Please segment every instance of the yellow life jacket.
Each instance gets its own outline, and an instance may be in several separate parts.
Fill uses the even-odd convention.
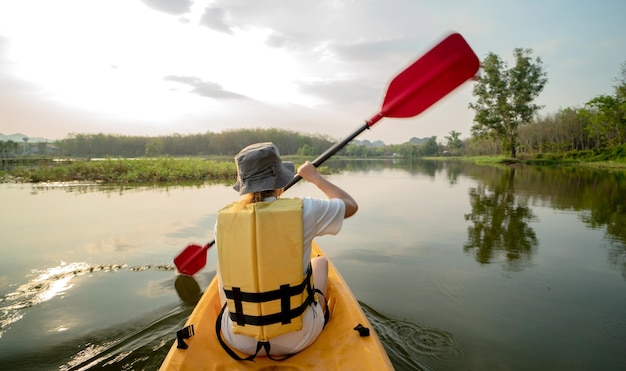
[[[276,336],[301,329],[303,313],[314,300],[311,266],[304,275],[303,258],[304,251],[303,243],[302,201],[298,199],[278,199],[272,202],[259,202],[236,209],[232,204],[219,211],[217,229],[218,257],[222,282],[227,299],[227,304],[233,324],[233,333],[254,337],[257,341],[264,342]]]

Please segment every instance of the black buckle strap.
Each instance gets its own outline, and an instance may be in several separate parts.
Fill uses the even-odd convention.
[[[291,303],[290,302],[291,296],[289,295],[289,291],[290,287],[288,283],[280,286],[281,296],[281,318],[282,316],[281,324],[287,324],[291,323],[291,319],[295,317],[290,316]]]
[[[255,354],[245,358],[241,357],[232,350],[226,343],[222,337],[221,332],[221,324],[223,315],[225,310],[228,305],[224,304],[216,320],[215,329],[219,342],[225,351],[234,359],[240,361],[244,360],[249,361],[253,361],[257,354],[260,349],[257,344],[257,350]]]
[[[193,324],[182,329],[177,331],[176,336],[177,334],[177,348],[180,349],[187,349],[188,347],[184,340],[188,339],[194,335],[195,333]]]
[[[249,325],[262,326],[278,323],[286,324],[291,323],[292,319],[302,315],[306,309],[314,300],[314,289],[311,284],[312,274],[312,267],[309,265],[306,276],[302,282],[294,287],[287,284],[281,285],[279,289],[260,293],[242,292],[240,287],[234,287],[230,290],[224,290],[227,298],[233,300],[235,306],[234,311],[230,313],[231,320],[241,326]],[[259,316],[247,315],[243,313],[243,302],[262,303],[275,300],[281,300],[281,312]],[[302,294],[306,289],[307,295],[306,299],[298,308],[291,309],[291,297]]]
[[[284,318],[289,318],[289,322],[292,319],[302,315],[307,308],[313,301],[313,297],[309,296],[300,306],[287,312],[282,312],[266,315],[257,316],[249,315],[245,315],[238,313],[230,313],[231,320],[235,321],[241,314],[243,317],[245,325],[263,326],[278,323],[290,323],[288,322],[284,322]]]
[[[223,315],[227,305],[225,304],[222,308],[216,320],[215,330],[218,338],[219,342],[224,350],[234,359],[238,361],[254,361],[260,350],[264,349],[267,357],[274,361],[282,361],[291,357],[297,353],[288,354],[278,358],[270,355],[270,351],[271,345],[269,341],[265,342],[257,341],[257,346],[254,354],[247,357],[241,357],[227,345],[222,336],[221,329],[221,323]]]
[[[312,270],[310,265],[305,278],[300,284],[293,286],[288,285],[288,291],[285,291],[282,286],[278,289],[259,293],[245,292],[241,292],[240,288],[234,287],[230,290],[225,288],[224,291],[227,299],[237,300],[235,290],[239,290],[239,293],[237,293],[242,301],[253,303],[262,303],[281,299],[286,293],[289,296],[293,296],[301,294],[310,284],[310,280],[312,275]]]
[[[245,324],[245,320],[243,314],[243,299],[241,289],[238,287],[234,287],[232,291],[232,299],[234,300],[235,308],[234,318],[231,317],[232,320],[236,322],[239,326],[243,326]]]

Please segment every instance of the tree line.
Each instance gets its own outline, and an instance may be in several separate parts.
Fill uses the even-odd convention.
[[[515,65],[510,67],[496,54],[490,52],[482,62],[482,70],[476,81],[472,92],[477,101],[468,105],[475,111],[474,124],[471,129],[472,138],[464,145],[465,155],[509,153],[513,159],[520,153],[535,155],[545,153],[565,153],[575,151],[593,151],[626,146],[626,61],[622,64],[620,73],[616,79],[613,88],[613,94],[596,96],[580,107],[573,107],[562,109],[555,113],[540,116],[536,114],[541,107],[534,102],[548,81],[541,58],[532,58],[532,49],[516,48],[514,52]]]
[[[177,134],[156,137],[144,136],[129,136],[98,133],[100,134],[72,133],[65,138],[51,143],[39,143],[30,149],[37,148],[36,153],[41,154],[51,153],[60,157],[91,158],[122,157],[130,158],[171,156],[175,157],[190,156],[233,156],[244,147],[252,143],[269,141],[277,145],[282,155],[297,155],[313,157],[319,155],[336,143],[337,139],[318,134],[310,135],[288,130],[274,129],[238,129],[215,133],[211,132],[185,135]],[[374,157],[391,156],[414,157],[437,155],[442,149],[434,136],[429,138],[412,138],[409,142],[399,145],[385,145],[380,142],[376,143],[355,140],[340,151],[338,155],[353,157]],[[20,153],[19,143],[1,142],[0,151],[7,150],[6,155],[10,157]]]
[[[54,142],[56,156],[92,158],[97,157],[129,157],[189,156],[232,156],[250,143],[271,141],[277,145],[283,155],[301,154],[306,155],[320,153],[330,146],[333,142],[331,138],[319,135],[306,135],[298,132],[276,129],[239,129],[216,133],[210,132],[186,135],[176,134],[165,136],[152,137],[148,136],[128,136],[105,134],[70,134],[67,138]]]

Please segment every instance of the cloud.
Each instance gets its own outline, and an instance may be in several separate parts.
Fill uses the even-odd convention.
[[[240,94],[224,90],[221,85],[213,82],[207,82],[197,77],[189,76],[166,76],[163,80],[171,81],[187,85],[192,87],[191,93],[210,98],[217,99],[248,99],[248,98]]]
[[[345,81],[302,82],[299,86],[299,90],[303,93],[313,95],[318,97],[324,101],[336,105],[349,104],[366,101],[364,102],[375,101],[381,94],[381,88],[375,84],[365,81],[343,80]]]
[[[427,47],[433,38],[423,30],[430,22],[422,6],[412,1],[399,0],[389,4],[385,2],[364,4],[357,1],[344,0],[322,1],[294,0],[281,2],[279,7],[272,0],[216,0],[207,7],[201,21],[203,26],[237,37],[241,33],[260,31],[266,35],[265,44],[271,48],[280,49],[298,63],[304,81],[301,92],[313,92],[329,97],[333,85],[327,80],[338,80],[337,87],[342,88],[352,80],[358,87],[361,81],[377,82],[379,92],[393,73],[398,71]],[[394,26],[389,26],[390,19]]]
[[[343,39],[347,40],[353,37],[361,37],[353,31],[349,32],[353,19],[344,19],[344,13],[338,12],[336,8],[342,1],[321,1],[293,0],[281,2],[279,7],[274,1],[262,0],[249,1],[243,0],[217,0],[211,6],[207,8],[203,17],[204,25],[223,32],[230,31],[234,29],[247,30],[253,29],[268,30],[271,34],[267,41],[268,45],[288,48],[296,51],[309,50],[325,43],[332,39]],[[351,7],[356,9],[359,5]]]
[[[405,60],[408,53],[414,45],[419,44],[414,38],[401,38],[392,38],[394,39],[362,41],[353,43],[334,46],[333,49],[339,57],[348,61],[368,61],[374,59],[380,59],[399,56]]]
[[[193,1],[187,0],[140,0],[149,7],[156,10],[169,14],[176,15],[180,15],[189,12]]]
[[[12,66],[12,62],[8,58],[8,51],[10,44],[9,39],[0,34],[0,80],[4,76],[9,74]]]
[[[225,33],[231,35],[234,33],[230,26],[227,25],[226,20],[226,10],[222,8],[206,8],[201,18],[199,23],[201,26],[205,26],[216,31]]]

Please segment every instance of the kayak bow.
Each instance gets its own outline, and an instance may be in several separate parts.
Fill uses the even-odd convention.
[[[283,361],[274,361],[260,355],[255,358],[254,362],[234,360],[227,354],[219,343],[215,331],[215,321],[221,309],[218,287],[217,276],[213,279],[187,321],[184,328],[194,327],[191,335],[184,341],[188,349],[179,349],[177,342],[173,344],[161,367],[161,370],[218,370],[247,369],[279,369],[302,370],[320,369],[347,370],[392,370],[393,367],[379,339],[361,308],[357,300],[334,265],[329,260],[329,272],[327,296],[330,319],[323,331],[313,344],[299,353]],[[312,256],[325,255],[314,241]]]

